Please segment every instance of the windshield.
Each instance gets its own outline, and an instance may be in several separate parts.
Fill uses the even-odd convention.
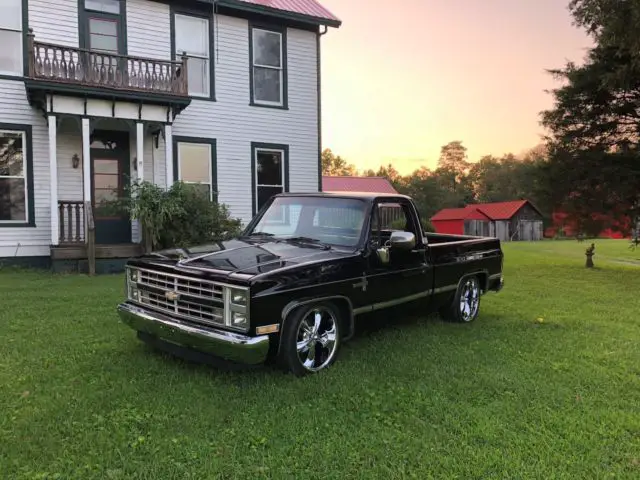
[[[324,244],[347,247],[356,247],[359,242],[365,218],[366,204],[362,200],[356,199],[319,197],[299,197],[277,197],[259,219],[253,228],[246,235],[273,237],[280,239],[290,239],[303,238],[309,241],[316,241]]]

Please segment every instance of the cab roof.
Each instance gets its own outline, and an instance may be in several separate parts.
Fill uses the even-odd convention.
[[[352,198],[370,201],[374,201],[380,199],[396,200],[401,199],[412,200],[409,196],[397,193],[360,192],[321,192],[299,193],[293,193],[289,192],[275,195],[277,197],[315,197],[338,198]]]

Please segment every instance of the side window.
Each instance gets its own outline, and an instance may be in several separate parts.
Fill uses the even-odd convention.
[[[414,222],[414,218],[412,214],[410,205],[406,203],[384,202],[378,202],[373,210],[371,225],[371,239],[375,241],[384,243],[391,235],[392,231],[406,231],[418,236],[418,229]]]

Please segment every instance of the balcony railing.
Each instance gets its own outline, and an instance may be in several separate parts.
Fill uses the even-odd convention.
[[[36,42],[31,29],[28,36],[29,50],[29,74],[30,78],[84,86],[184,96],[188,96],[187,57],[183,55],[181,61],[167,61],[120,55],[40,42]]]

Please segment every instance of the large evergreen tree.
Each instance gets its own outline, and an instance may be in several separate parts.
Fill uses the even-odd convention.
[[[607,214],[616,219],[637,215],[640,200],[640,0],[572,0],[569,7],[577,25],[586,28],[596,43],[588,54],[583,65],[569,63],[562,69],[551,72],[563,81],[563,85],[552,92],[555,99],[554,109],[542,113],[543,123],[550,131],[549,141],[550,157],[549,169],[551,177],[556,180],[553,185],[553,200],[571,214],[587,232],[607,225],[593,225],[593,214]]]

